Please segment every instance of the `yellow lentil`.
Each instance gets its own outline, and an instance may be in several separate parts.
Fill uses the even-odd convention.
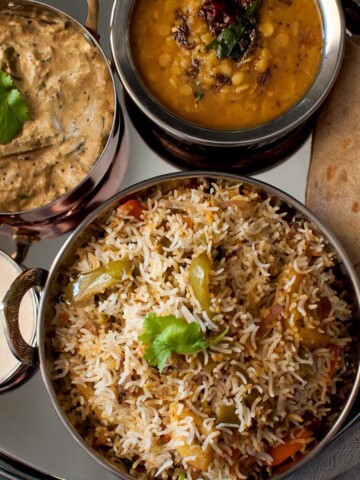
[[[171,30],[170,26],[168,25],[159,25],[157,29],[160,36],[165,37],[169,35]]]
[[[262,33],[264,37],[270,37],[274,32],[274,26],[273,24],[269,22],[264,22],[266,23],[261,24],[259,28],[260,32]]]
[[[232,84],[235,86],[237,86],[241,84],[245,77],[245,74],[243,72],[237,71],[232,77]]]
[[[237,94],[241,93],[246,90],[248,90],[250,86],[248,85],[250,84],[245,84],[247,85],[242,85],[236,88],[236,92]]]
[[[168,53],[164,53],[159,56],[158,62],[161,67],[167,67],[171,62],[171,57]]]
[[[193,94],[193,91],[190,85],[186,84],[185,84],[181,86],[179,90],[179,93],[184,96],[189,96]]]
[[[280,32],[276,37],[275,41],[278,46],[283,47],[287,46],[289,43],[289,36],[288,34],[284,32]]]

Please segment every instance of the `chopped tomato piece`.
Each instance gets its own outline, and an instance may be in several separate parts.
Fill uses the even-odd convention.
[[[140,219],[141,215],[143,211],[143,207],[140,201],[136,199],[131,199],[124,203],[124,204],[120,205],[121,210],[125,211],[126,213],[127,214],[132,216],[138,219]]]

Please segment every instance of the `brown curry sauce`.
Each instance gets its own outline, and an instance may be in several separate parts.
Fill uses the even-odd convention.
[[[30,110],[30,120],[25,123],[21,132],[7,145],[0,145],[0,212],[14,212],[28,210],[48,204],[77,186],[88,174],[100,156],[110,134],[113,122],[115,101],[114,90],[108,67],[100,52],[71,24],[58,18],[3,10],[0,15],[0,69],[10,74],[16,87],[22,94]]]

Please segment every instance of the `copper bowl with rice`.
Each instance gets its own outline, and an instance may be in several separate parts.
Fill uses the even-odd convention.
[[[351,409],[358,393],[360,380],[357,317],[359,309],[360,289],[354,269],[334,236],[304,206],[278,189],[246,177],[213,173],[198,172],[169,174],[142,182],[119,193],[96,210],[72,234],[48,272],[33,268],[18,276],[3,302],[4,324],[12,350],[27,365],[40,365],[43,379],[56,411],[75,439],[96,461],[121,478],[195,478],[283,478],[310,460],[360,414]],[[23,292],[37,285],[44,289],[39,308],[37,330],[38,349],[27,345],[22,339],[17,324],[17,311]]]

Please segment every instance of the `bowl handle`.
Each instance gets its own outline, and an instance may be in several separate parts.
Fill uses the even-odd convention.
[[[88,12],[87,19],[85,25],[86,27],[94,37],[98,39],[99,37],[97,30],[98,25],[99,11],[99,0],[87,0],[88,6]]]
[[[44,288],[48,274],[48,271],[38,268],[32,268],[21,273],[12,284],[3,301],[0,310],[2,318],[5,335],[10,349],[14,356],[25,365],[31,366],[35,366],[39,364],[38,348],[30,345],[23,339],[19,326],[19,310],[22,299],[27,291],[32,288],[37,287]]]
[[[10,255],[19,265],[23,263],[28,253],[30,248],[38,239],[36,236],[32,236],[20,233],[17,233],[12,236],[16,249],[17,250]]]

